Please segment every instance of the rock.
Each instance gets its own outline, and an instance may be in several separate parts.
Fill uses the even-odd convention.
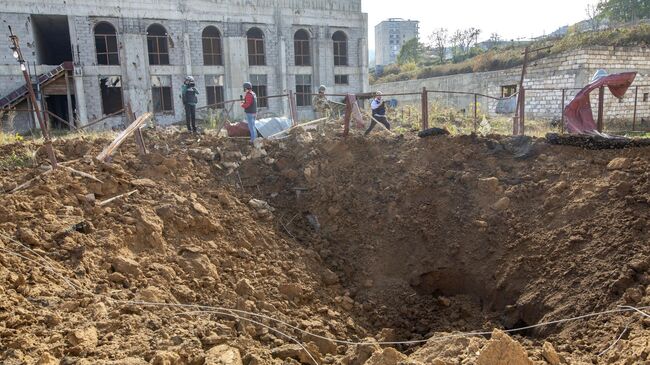
[[[45,353],[44,352],[36,363],[36,365],[59,365],[60,362],[55,357],[50,354],[46,352]]]
[[[93,206],[96,201],[96,198],[94,193],[91,193],[84,195],[84,200]]]
[[[317,337],[307,334],[303,335],[303,342],[311,342],[315,344],[318,348],[319,352],[324,355],[336,355],[338,351],[338,347],[336,343],[331,339],[334,339],[334,336],[324,331],[316,333],[321,337]]]
[[[150,362],[151,365],[179,365],[181,362],[180,357],[177,353],[166,351],[158,351],[153,357]]]
[[[481,350],[478,358],[476,364],[481,365],[533,365],[533,362],[529,359],[525,350],[521,344],[514,340],[502,331],[495,329],[492,334],[492,338]]]
[[[501,191],[498,178],[494,177],[490,177],[488,178],[480,178],[478,181],[478,189],[483,193],[495,194]]]
[[[240,353],[238,349],[227,345],[219,345],[208,350],[205,355],[205,360],[204,365],[243,365]]]
[[[551,365],[558,365],[562,362],[559,356],[554,348],[551,343],[547,342],[544,342],[542,350],[542,355],[547,362]]]
[[[206,148],[195,148],[191,149],[188,151],[189,155],[197,159],[201,160],[210,161],[214,160],[215,154],[210,148],[204,147]]]
[[[98,343],[98,335],[96,327],[91,326],[83,329],[76,330],[68,334],[67,339],[69,343],[73,346],[78,348],[82,351],[88,351],[92,350],[96,348]]]
[[[128,279],[125,276],[118,272],[114,272],[110,274],[108,278],[111,282],[119,284],[124,285],[128,283]]]
[[[200,277],[210,277],[218,280],[219,276],[217,268],[210,260],[208,256],[201,252],[196,250],[187,249],[182,251],[179,263],[181,267],[188,275]]]
[[[194,202],[192,206],[193,206],[194,210],[195,210],[199,213],[203,214],[204,215],[209,215],[209,211],[201,204],[197,202]]]
[[[382,351],[376,352],[366,361],[364,365],[398,365],[402,361],[406,360],[407,356],[401,353],[393,348],[387,348]]]
[[[283,360],[291,358],[299,361],[300,363],[312,365],[317,365],[321,363],[321,357],[316,346],[312,343],[305,346],[309,352],[314,358],[313,360],[309,355],[300,345],[294,344],[288,344],[275,348],[271,351],[271,355],[276,358]]]
[[[321,276],[322,280],[325,285],[333,285],[338,283],[339,279],[337,274],[328,269],[324,269],[324,270]]]
[[[361,365],[365,364],[368,359],[376,352],[381,351],[381,347],[377,344],[371,343],[376,341],[372,338],[367,338],[361,341],[368,344],[362,345],[358,345],[354,347],[352,351],[345,356],[344,361],[349,365]]]
[[[114,271],[127,276],[134,277],[138,277],[142,275],[139,263],[132,259],[124,257],[115,257],[112,262],[112,267]]]
[[[301,286],[297,284],[291,283],[287,283],[279,285],[279,290],[280,294],[284,295],[290,300],[301,297],[303,293],[303,290]]]
[[[146,302],[153,303],[163,303],[167,301],[165,300],[168,296],[163,290],[157,287],[153,286],[149,286],[144,289],[138,291],[136,295],[136,299]]]
[[[236,285],[235,292],[241,296],[244,297],[254,296],[254,289],[249,280],[247,279],[242,279],[238,281]]]
[[[158,185],[153,180],[146,178],[142,178],[144,179],[135,179],[131,181],[131,185],[138,187],[143,187],[154,188]]]
[[[500,199],[496,202],[496,203],[492,205],[492,209],[499,212],[507,210],[510,206],[510,200],[508,197],[504,197]]]
[[[628,169],[631,165],[632,161],[627,158],[615,158],[609,162],[607,166],[608,171],[609,170],[621,170]]]

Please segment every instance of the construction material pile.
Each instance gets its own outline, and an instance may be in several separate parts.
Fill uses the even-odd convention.
[[[286,139],[254,148],[244,141],[161,131],[147,134],[148,155],[139,158],[135,144],[126,142],[107,164],[93,159],[110,140],[76,138],[53,143],[63,168],[48,172],[40,150],[26,166],[6,166],[0,177],[0,353],[3,364],[346,364],[350,365],[552,363],[640,363],[650,360],[650,320],[632,309],[650,306],[649,184],[647,148],[613,151],[589,151],[528,140],[522,154],[521,142],[502,138],[450,137],[415,138],[380,134],[367,140],[353,135],[347,139],[296,131]],[[505,334],[512,329],[613,309],[617,312]],[[19,144],[0,147],[1,156],[20,155],[33,146]],[[477,330],[486,333],[480,336],[462,334]]]

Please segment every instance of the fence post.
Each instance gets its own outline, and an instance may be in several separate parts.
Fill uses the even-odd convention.
[[[353,106],[352,105],[353,102],[356,102],[356,97],[352,94],[348,94],[345,98],[345,103],[346,107],[345,109],[344,124],[344,128],[343,135],[344,137],[348,136],[349,132]]]
[[[562,134],[564,134],[564,99],[566,96],[566,89],[562,89],[562,101],[560,104],[560,113],[561,117],[560,118],[560,122]]]
[[[635,131],[636,129],[637,110],[638,96],[638,92],[639,88],[640,87],[636,86],[635,91],[634,107],[633,120],[632,131]]]
[[[292,120],[292,125],[294,126],[298,124],[297,115],[296,103],[295,96],[293,92],[293,90],[289,90],[289,96],[288,94],[289,99],[289,103],[290,113]]]
[[[604,115],[604,88],[602,85],[599,89],[598,108],[597,128],[598,132],[603,132],[604,126],[604,119],[603,121]]]
[[[521,135],[525,135],[525,114],[526,96],[525,89],[522,83],[521,91],[520,89],[521,97],[520,112],[519,119],[519,123],[518,134]]]
[[[422,104],[422,130],[425,130],[429,128],[428,121],[429,118],[428,113],[428,93],[426,87],[422,87],[422,94],[421,98]]]
[[[474,97],[474,126],[473,124],[474,129],[474,133],[478,132],[477,131],[478,116],[477,109],[478,100],[478,96],[475,92]]]

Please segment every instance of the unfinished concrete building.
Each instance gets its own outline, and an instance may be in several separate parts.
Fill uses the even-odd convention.
[[[47,109],[52,127],[65,127],[64,121],[81,125],[117,112],[129,102],[136,115],[153,110],[157,122],[167,124],[185,118],[179,91],[186,75],[193,75],[200,91],[198,106],[211,105],[224,100],[239,99],[244,81],[250,80],[259,96],[283,94],[290,90],[296,91],[299,116],[309,118],[312,112],[310,93],[323,83],[334,93],[367,91],[367,15],[361,12],[361,0],[249,0],[167,0],[128,2],[113,0],[73,0],[65,2],[28,0],[5,4],[0,14],[5,31],[10,25],[20,39],[25,57],[32,71],[38,91],[40,104]],[[0,69],[0,108],[14,108],[17,112],[14,129],[21,131],[36,126],[25,97],[24,82],[18,63],[12,56],[8,36],[0,39]],[[287,98],[260,100],[261,113],[288,114]],[[125,122],[121,113],[107,119],[109,126]],[[237,105],[233,110],[234,115],[240,112]]]

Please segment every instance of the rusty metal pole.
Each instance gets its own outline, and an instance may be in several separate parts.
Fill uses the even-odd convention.
[[[566,96],[566,89],[562,89],[562,101],[560,104],[560,115],[561,115],[560,119],[561,133],[564,134],[564,99]]]
[[[19,40],[17,36],[13,34],[11,27],[10,25],[9,28],[10,35],[9,37],[12,44],[11,48],[15,57],[19,63],[25,80],[30,101],[35,111],[45,142],[45,147],[53,169],[56,169],[58,165],[52,145],[47,127],[44,121],[44,117],[39,108],[32,85],[31,78],[28,72],[19,44]]]
[[[290,113],[292,120],[292,125],[294,126],[298,124],[297,110],[296,105],[295,95],[293,91],[294,90],[289,90],[289,101]]]
[[[423,87],[422,90],[421,102],[422,106],[422,130],[425,130],[429,128],[429,124],[428,121],[429,117],[428,112],[428,93],[426,87]]]
[[[353,107],[351,103],[356,102],[356,97],[352,94],[348,94],[345,99],[346,108],[345,111],[344,122],[344,126],[343,137],[347,137],[349,133]]]
[[[598,107],[597,130],[602,133],[604,128],[604,98],[605,90],[603,86],[599,87]]]
[[[633,120],[632,131],[635,131],[636,129],[637,110],[638,98],[638,92],[639,88],[637,85],[635,89],[634,109],[633,116]]]
[[[479,107],[477,106],[478,102],[478,96],[475,92],[474,97],[474,121],[473,125],[474,129],[474,133],[478,132],[477,131],[478,115],[477,109]]]

